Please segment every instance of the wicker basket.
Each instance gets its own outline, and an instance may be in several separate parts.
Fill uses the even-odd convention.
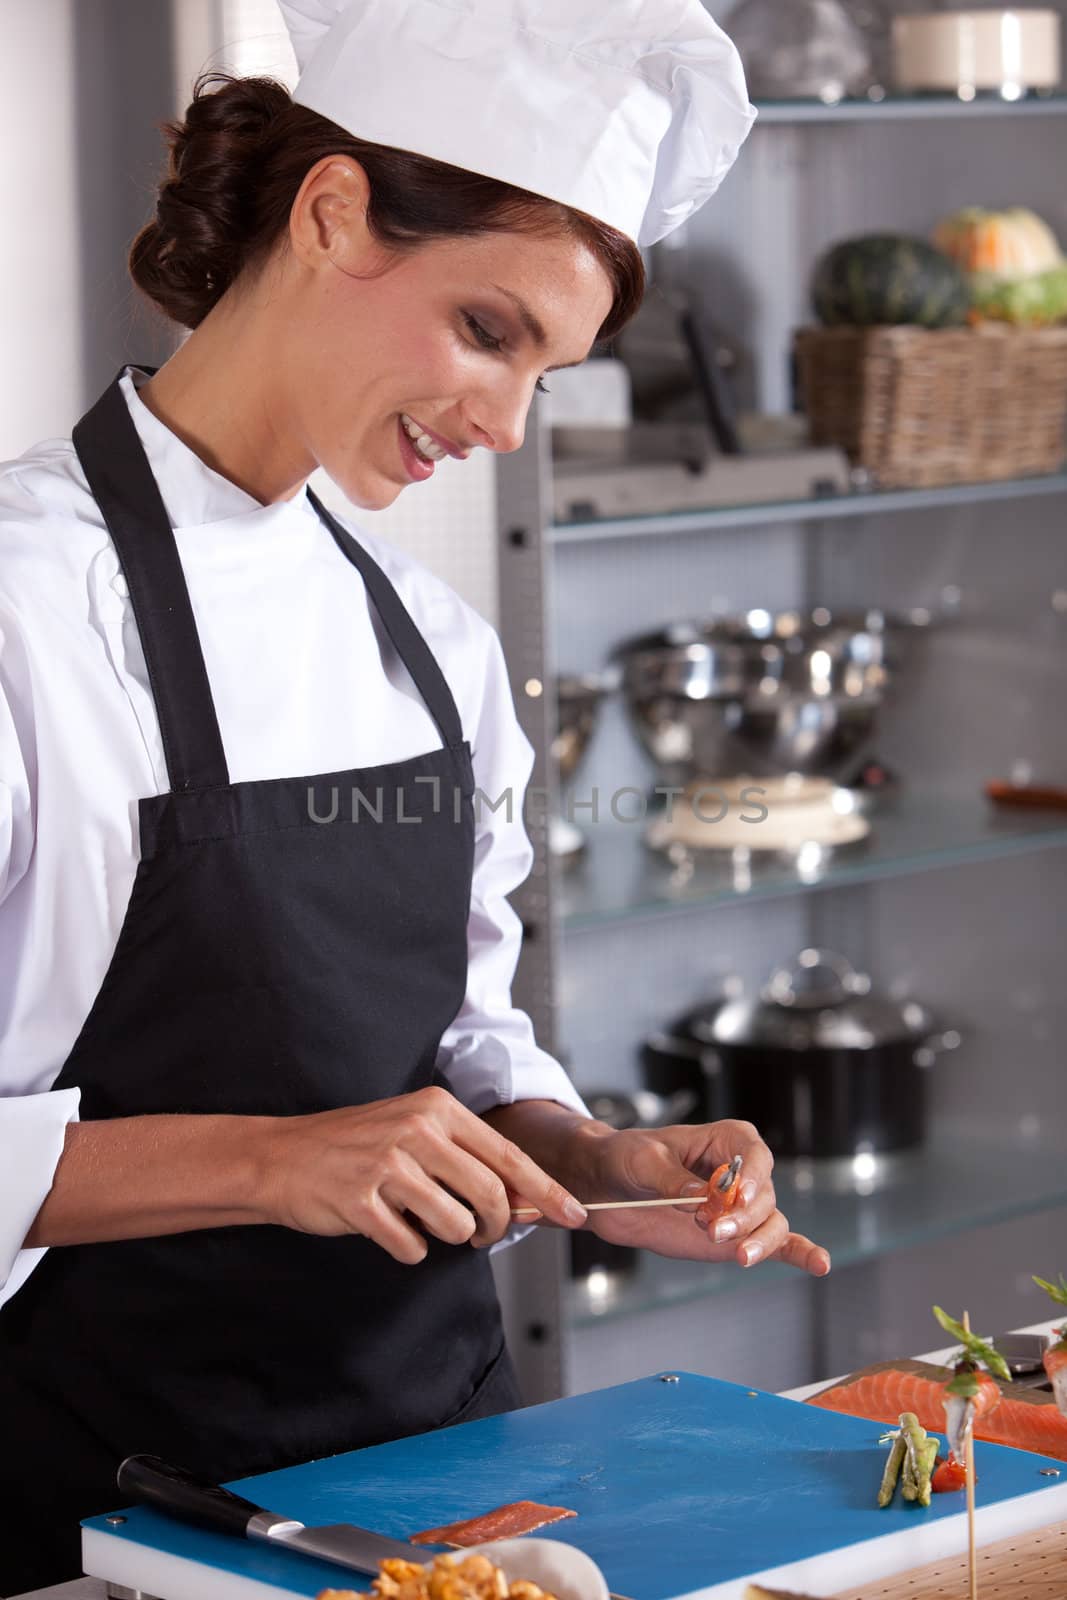
[[[809,418],[813,444],[842,447],[854,465],[865,467],[881,487],[916,487],[1045,474],[1058,471],[1067,453],[1067,326],[1027,330],[985,323],[977,328],[929,330],[913,326],[805,328],[795,332],[795,348],[801,403]]]

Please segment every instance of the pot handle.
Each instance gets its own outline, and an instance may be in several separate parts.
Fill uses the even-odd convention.
[[[820,1008],[839,1004],[851,994],[868,992],[870,981],[858,973],[845,957],[825,949],[809,948],[802,951],[791,965],[775,969],[764,991],[766,998],[788,1008]],[[817,974],[826,974],[825,982],[807,981],[802,989],[798,989],[796,980],[803,973],[807,980]]]
[[[638,1126],[645,1128],[669,1126],[681,1120],[695,1109],[699,1101],[699,1095],[691,1089],[681,1087],[665,1097],[644,1089],[633,1091],[631,1097],[639,1118]]]

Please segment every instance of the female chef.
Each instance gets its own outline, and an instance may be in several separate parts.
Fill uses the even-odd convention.
[[[129,262],[136,286],[190,335],[159,372],[128,365],[65,439],[36,445],[0,473],[0,946],[0,1273],[1,1593],[12,1594],[79,1573],[78,1519],[113,1505],[116,1465],[131,1451],[151,1450],[220,1481],[498,1411],[520,1404],[487,1258],[519,1197],[553,1223],[695,1260],[782,1258],[820,1276],[830,1262],[776,1210],[769,1151],[745,1123],[617,1133],[594,1121],[509,997],[520,933],[506,899],[531,865],[520,809],[476,807],[475,796],[525,788],[532,755],[514,716],[499,642],[489,626],[425,568],[328,512],[306,485],[321,465],[354,505],[378,509],[431,476],[439,458],[518,448],[532,394],[547,370],[580,362],[634,312],[643,289],[640,252],[708,197],[734,159],[752,118],[734,48],[692,0],[282,0],[303,75],[294,97],[268,80],[205,79],[171,139],[171,168]],[[737,1151],[746,1159],[743,1205],[717,1227],[690,1206],[586,1218],[577,1198],[681,1196]]]

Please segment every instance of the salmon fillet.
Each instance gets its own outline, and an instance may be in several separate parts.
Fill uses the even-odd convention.
[[[475,1518],[423,1531],[411,1537],[411,1544],[442,1544],[457,1548],[463,1548],[489,1541],[519,1536],[560,1520],[576,1516],[576,1511],[524,1500],[502,1506]]]
[[[948,1369],[905,1363],[862,1373],[811,1398],[807,1403],[826,1409],[895,1425],[902,1411],[913,1411],[922,1426],[932,1433],[945,1433],[943,1386],[952,1374]],[[999,1404],[992,1411],[981,1416],[976,1423],[975,1437],[1067,1461],[1067,1417],[1062,1416],[1055,1405],[1036,1398],[1014,1397],[1006,1386]]]

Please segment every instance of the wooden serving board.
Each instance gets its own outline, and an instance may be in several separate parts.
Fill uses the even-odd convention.
[[[1067,1522],[1032,1531],[1019,1538],[1007,1538],[977,1551],[978,1590],[981,1600],[1063,1600],[1067,1593]],[[957,1596],[964,1600],[968,1593],[967,1558],[957,1557],[864,1585],[839,1595],[835,1600],[954,1600]]]

